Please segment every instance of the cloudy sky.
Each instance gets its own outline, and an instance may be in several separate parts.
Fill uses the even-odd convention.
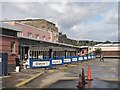
[[[1,19],[11,19],[9,20],[16,19],[37,18],[43,18],[50,21],[55,23],[58,27],[60,32],[67,35],[69,38],[79,40],[84,40],[103,41],[107,41],[105,40],[113,41],[117,41],[118,39],[118,4],[117,0],[113,0],[117,2],[112,2],[112,0],[109,0],[109,2],[105,0],[103,0],[100,2],[95,2],[96,0],[90,2],[84,1],[85,2],[75,1],[77,2],[61,0],[56,2],[55,1],[49,2],[49,0],[42,1],[36,2],[29,2],[25,0],[24,1],[24,2],[20,0],[20,2],[8,2],[8,0],[4,0],[0,6],[2,9],[0,12],[1,14],[2,12],[2,18],[0,18]]]

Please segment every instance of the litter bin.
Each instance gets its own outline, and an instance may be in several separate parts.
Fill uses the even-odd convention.
[[[6,53],[0,53],[0,75],[6,76],[7,74],[8,76],[8,54]]]

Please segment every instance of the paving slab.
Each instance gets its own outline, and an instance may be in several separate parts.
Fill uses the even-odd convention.
[[[2,78],[2,87],[4,88],[8,88],[19,87],[29,82],[38,76],[44,73],[46,71],[43,69],[22,69],[21,72],[11,72],[10,75],[4,78]]]

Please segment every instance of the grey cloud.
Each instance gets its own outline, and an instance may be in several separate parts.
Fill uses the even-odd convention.
[[[95,23],[97,24],[93,24],[87,25],[88,24],[80,25],[84,27],[85,28],[79,28],[80,24],[77,26],[76,26],[78,30],[75,32],[75,31],[71,33],[69,33],[69,37],[71,37],[72,39],[72,37],[78,40],[80,39],[95,40],[99,40],[103,41],[108,40],[112,40],[113,41],[118,40],[118,29],[117,25],[112,24],[114,25],[103,24],[105,23],[99,24],[101,23]],[[95,27],[90,27],[93,26]],[[74,30],[69,30],[72,31]],[[88,27],[85,27],[86,26]]]
[[[64,14],[63,18],[62,16],[59,22],[63,27],[68,28],[72,27],[72,26],[84,21],[89,19],[90,18],[92,17],[90,16],[94,16],[99,13],[104,12],[107,10],[108,10],[109,7],[106,8],[106,5],[108,5],[108,3],[87,3],[84,2],[80,3],[72,3],[74,4],[70,3],[69,6],[70,9],[66,12],[68,13],[66,14]],[[74,11],[78,10],[77,11],[77,12]],[[66,17],[65,15],[66,15],[68,16]]]
[[[114,7],[113,3],[107,2],[109,3],[99,3],[93,2],[95,3],[89,2],[78,2],[80,3],[72,2],[25,2],[27,3],[20,2],[16,2],[12,3],[8,2],[4,2],[2,6],[3,6],[3,8],[2,12],[3,18],[13,19],[17,19],[34,18],[43,18],[48,20],[52,20],[52,22],[56,22],[60,27],[59,28],[62,32],[67,34],[68,37],[75,39],[93,39],[95,40],[100,39],[102,40],[102,38],[100,38],[101,34],[104,38],[103,39],[109,39],[113,40],[112,37],[116,35],[108,35],[108,30],[111,32],[115,28],[104,27],[108,29],[105,29],[98,23],[95,27],[97,29],[94,31],[91,30],[91,26],[94,25],[90,23],[85,25],[83,25],[81,26],[86,28],[81,29],[79,26],[82,24],[80,23],[86,22],[92,17],[93,17],[98,14],[105,13],[106,13],[111,10],[109,9],[112,7]],[[103,14],[103,17],[106,18],[107,18],[106,14]],[[61,11],[60,12],[57,8],[61,9]],[[76,29],[73,29],[74,26],[76,26]],[[108,24],[108,23],[101,22],[101,23]],[[57,6],[52,6],[54,4]],[[113,17],[113,16],[114,15],[110,16]],[[107,20],[105,19],[104,19],[105,21]],[[115,26],[112,27],[116,27],[116,25]],[[89,33],[92,32],[91,34]],[[107,35],[104,34],[106,33]]]
[[[19,19],[17,18],[21,19],[27,17],[28,14],[27,13],[25,9],[26,8],[20,8],[21,4],[23,3],[19,2],[19,4],[20,6],[17,6],[17,3],[9,3],[11,2],[7,3],[9,2],[5,2],[3,3],[2,4],[2,11],[3,19],[6,19],[4,18],[9,19]],[[22,6],[24,6],[23,4]]]
[[[19,2],[17,2],[12,3],[3,3],[3,8],[2,12],[3,10],[3,15],[4,17],[2,18],[14,19],[15,18],[20,19],[18,18],[22,19],[30,17],[35,17],[35,18],[39,17],[40,18],[45,18],[43,17],[47,18],[53,16],[53,18],[55,14],[56,16],[55,12],[56,13],[54,10],[50,10],[52,9],[48,6],[44,4],[37,2],[31,2],[27,3],[23,2],[25,3]],[[10,15],[7,14],[10,12]],[[10,16],[11,14],[11,18]]]
[[[107,22],[109,24],[117,24],[118,22],[118,15],[116,14],[112,16],[111,16]]]

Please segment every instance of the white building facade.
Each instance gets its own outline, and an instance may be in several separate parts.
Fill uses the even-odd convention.
[[[101,48],[102,49],[102,53],[106,56],[119,56],[120,52],[120,47],[119,49],[120,45],[120,44],[113,44],[109,43],[111,44],[99,44],[92,46],[94,47],[89,47],[88,49],[88,53],[95,52],[95,51],[97,48]]]

